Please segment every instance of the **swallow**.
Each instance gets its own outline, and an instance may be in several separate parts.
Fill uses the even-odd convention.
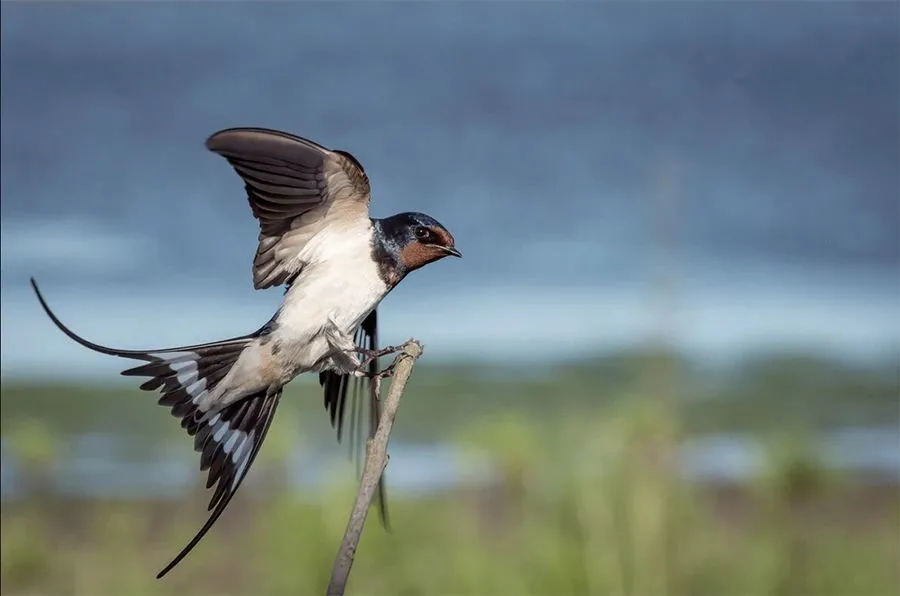
[[[68,329],[50,308],[32,277],[31,284],[45,313],[65,335],[92,351],[142,362],[120,374],[148,378],[139,388],[162,393],[157,403],[168,408],[194,442],[194,450],[200,453],[200,471],[208,471],[206,489],[215,487],[209,506],[210,516],[196,535],[156,577],[162,578],[196,546],[227,507],[254,462],[272,422],[285,385],[298,375],[317,372],[332,425],[341,441],[349,385],[354,385],[351,427],[359,424],[361,384],[369,383],[369,435],[376,429],[380,410],[373,386],[380,374],[377,359],[397,348],[378,349],[377,305],[411,272],[449,256],[461,257],[452,234],[434,218],[419,212],[405,212],[381,219],[369,217],[371,191],[368,177],[359,161],[346,151],[333,150],[289,133],[261,128],[234,128],[218,131],[206,140],[207,149],[225,158],[242,180],[251,211],[259,225],[258,244],[252,264],[253,285],[256,290],[285,286],[284,297],[275,315],[258,330],[247,335],[203,344],[151,350],[120,350],[93,343]],[[379,491],[383,524],[388,527],[383,484]]]

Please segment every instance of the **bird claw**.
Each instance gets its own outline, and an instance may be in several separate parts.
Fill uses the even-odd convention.
[[[354,376],[375,380],[380,380],[392,377],[395,371],[395,364],[392,364],[380,371],[375,373],[365,370],[364,371],[366,365],[361,365],[353,372]]]
[[[360,347],[356,347],[352,350],[356,353],[361,353],[364,357],[359,365],[359,369],[363,369],[369,365],[373,361],[380,357],[396,353],[402,350],[402,346],[388,346],[384,348],[376,350],[372,350]]]
[[[375,400],[380,400],[381,388],[381,384],[384,378],[393,377],[395,370],[395,363],[393,363],[381,371],[370,376],[373,395]],[[379,425],[380,427],[380,420]]]
[[[395,372],[395,364],[393,363],[377,373],[371,376],[380,380],[385,378],[389,378],[393,376]]]

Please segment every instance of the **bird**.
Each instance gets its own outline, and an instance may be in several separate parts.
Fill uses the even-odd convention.
[[[447,257],[462,257],[451,232],[434,218],[421,212],[404,212],[380,219],[369,216],[371,193],[369,178],[358,160],[347,151],[329,149],[315,142],[283,131],[263,128],[227,128],[212,134],[205,142],[207,150],[224,157],[243,182],[247,200],[259,230],[251,277],[255,290],[284,287],[282,302],[274,315],[259,329],[246,335],[208,343],[160,349],[132,350],[110,348],[87,340],[64,325],[46,301],[33,277],[30,283],[46,315],[67,337],[96,352],[142,362],[120,374],[148,378],[139,388],[162,393],[157,403],[168,408],[191,438],[200,457],[200,472],[208,470],[206,488],[215,488],[208,507],[209,518],[190,542],[156,576],[162,578],[191,552],[225,510],[247,474],[264,441],[286,384],[302,373],[317,373],[332,426],[341,440],[350,383],[354,385],[351,427],[358,424],[361,386],[369,383],[369,433],[373,435],[380,409],[374,384],[391,371],[378,371],[378,358],[399,350],[394,346],[378,349],[378,305],[409,273]],[[382,521],[388,528],[384,484],[378,486]]]

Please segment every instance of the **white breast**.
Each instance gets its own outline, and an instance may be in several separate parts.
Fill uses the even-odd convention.
[[[329,350],[321,333],[322,328],[332,319],[343,333],[352,334],[363,320],[389,291],[379,275],[378,268],[371,258],[371,245],[372,229],[369,221],[363,225],[330,226],[308,242],[300,257],[306,264],[286,295],[277,321],[276,336],[300,367],[311,366]]]

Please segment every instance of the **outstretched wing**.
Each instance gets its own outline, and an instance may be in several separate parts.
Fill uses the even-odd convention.
[[[366,436],[370,438],[374,436],[381,413],[381,404],[374,390],[374,384],[370,381],[329,370],[319,374],[324,393],[324,405],[330,416],[332,426],[336,428],[338,442],[342,440],[347,404],[348,392],[351,398],[350,411],[350,450],[358,466],[365,451],[362,422],[364,403],[368,399],[368,427]],[[357,330],[355,342],[358,347],[374,350],[378,348],[377,308],[367,316]],[[377,494],[382,523],[385,528],[389,527],[384,474],[382,475]],[[378,359],[374,359],[369,365],[369,373],[374,374],[379,371]],[[369,395],[364,396],[363,391]]]
[[[306,139],[283,132],[258,128],[231,128],[214,133],[205,143],[208,149],[226,158],[243,180],[251,208],[260,225],[259,244],[253,264],[253,283],[257,290],[288,283],[297,275],[304,265],[303,249],[312,237],[328,226],[355,218],[368,218],[370,191],[368,178],[358,161],[350,153],[330,150]]]

